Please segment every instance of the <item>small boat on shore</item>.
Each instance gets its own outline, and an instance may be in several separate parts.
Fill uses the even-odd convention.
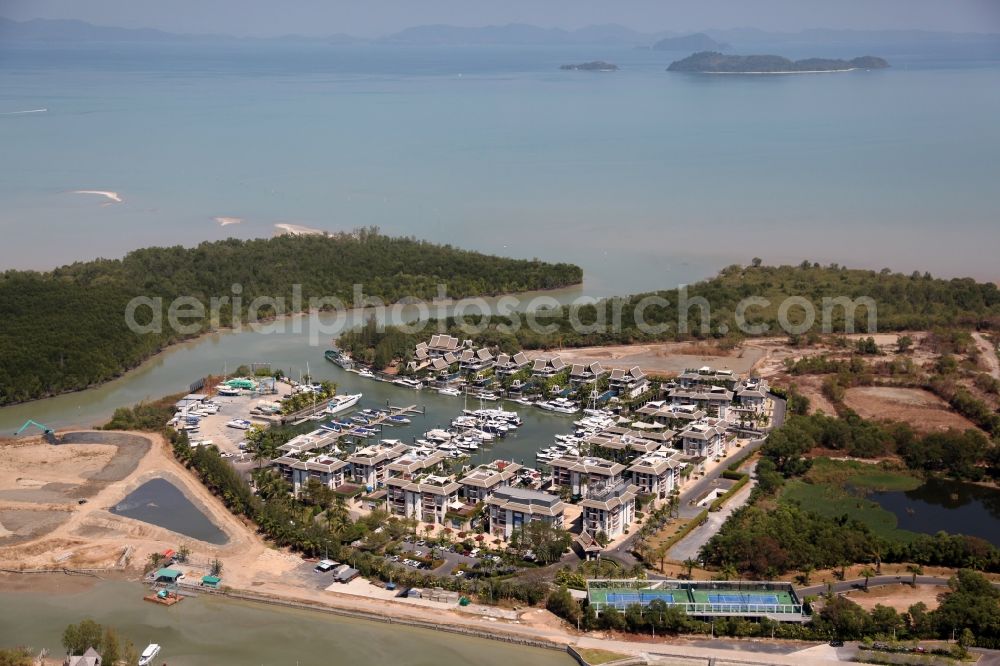
[[[160,645],[153,643],[147,646],[142,652],[138,661],[139,666],[149,666],[159,653],[161,649]]]

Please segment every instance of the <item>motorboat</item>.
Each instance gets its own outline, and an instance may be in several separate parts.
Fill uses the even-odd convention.
[[[329,401],[325,413],[329,415],[335,415],[345,411],[355,406],[362,397],[363,394],[350,394],[333,396]]]
[[[448,396],[457,397],[461,395],[460,391],[456,388],[450,387],[443,388],[439,388],[438,391],[439,394]]]
[[[396,385],[417,390],[423,388],[423,383],[419,380],[408,378],[402,377],[394,380],[392,383]]]
[[[142,652],[138,661],[139,666],[149,666],[157,656],[161,650],[160,645],[151,642]]]
[[[579,410],[579,406],[574,402],[568,399],[559,397],[548,401],[537,403],[537,406],[544,410],[558,413],[571,414],[575,413]]]
[[[361,369],[357,371],[358,376],[366,378],[373,379],[375,378],[374,373],[367,369]]]

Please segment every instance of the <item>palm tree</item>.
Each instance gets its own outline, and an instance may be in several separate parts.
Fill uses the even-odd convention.
[[[688,558],[683,561],[683,565],[684,565],[687,571],[687,578],[691,580],[693,568],[698,565],[697,561],[691,558]]]
[[[657,548],[655,552],[656,556],[659,561],[659,569],[661,573],[665,573],[665,560],[669,549],[668,548],[666,543],[661,543]]]
[[[911,586],[915,587],[917,577],[924,574],[924,572],[921,566],[917,564],[911,564],[906,567],[906,569],[912,576],[911,582]]]
[[[869,579],[874,576],[878,573],[869,566],[865,566],[859,573],[860,575],[864,577],[865,581],[864,589],[868,592],[869,584]]]

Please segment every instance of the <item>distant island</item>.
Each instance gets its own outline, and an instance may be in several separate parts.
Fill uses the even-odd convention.
[[[792,73],[848,71],[858,69],[878,69],[890,67],[889,63],[881,58],[870,56],[857,57],[851,60],[816,58],[811,58],[794,61],[781,56],[769,55],[727,55],[714,51],[703,51],[672,63],[666,70],[676,72],[713,73]]]
[[[716,41],[705,33],[695,33],[695,34],[673,37],[667,37],[655,43],[652,47],[653,50],[664,51],[722,51],[728,49],[729,45],[725,43]]]
[[[560,70],[600,71],[616,71],[619,69],[617,65],[602,61],[593,61],[579,64],[568,64],[560,66]]]

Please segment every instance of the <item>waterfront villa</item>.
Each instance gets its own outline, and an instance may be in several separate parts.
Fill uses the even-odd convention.
[[[447,512],[465,507],[459,499],[460,484],[449,476],[430,474],[423,474],[410,479],[399,477],[388,477],[385,481],[387,508],[390,513],[432,524],[445,524]]]
[[[590,364],[573,364],[570,373],[570,384],[574,386],[581,386],[595,383],[602,377],[608,373],[599,362],[594,362]]]
[[[556,355],[550,358],[541,358],[535,359],[532,368],[532,376],[538,378],[546,379],[555,376],[564,370],[567,367],[560,357]]]
[[[498,355],[496,359],[495,370],[496,374],[503,376],[509,376],[528,368],[531,363],[527,356],[522,352],[518,352],[512,356],[502,353]]]
[[[583,519],[583,530],[591,534],[596,535],[602,532],[610,539],[614,539],[627,532],[635,517],[635,503],[638,487],[627,482],[623,481],[613,486],[590,492],[580,503]]]
[[[464,372],[479,372],[487,369],[493,366],[495,360],[487,348],[482,348],[477,351],[470,349],[463,350],[459,358],[460,370]]]
[[[424,351],[429,358],[442,357],[449,353],[456,354],[460,351],[462,346],[458,338],[444,334],[437,334],[432,336],[429,343],[419,343],[416,347],[416,352]]]
[[[473,469],[459,480],[462,487],[462,493],[467,503],[474,504],[488,500],[498,489],[509,486],[512,480],[516,478],[517,474],[522,468],[521,464],[500,460],[481,465]]]
[[[381,442],[381,443],[365,447],[357,450],[346,459],[351,465],[351,477],[353,482],[361,484],[372,489],[377,489],[384,483],[386,476],[386,467],[409,451],[407,446],[398,442]]]
[[[101,666],[102,662],[101,655],[92,647],[88,647],[88,648],[83,655],[75,656],[70,656],[65,663],[69,666]]]
[[[693,424],[679,434],[683,450],[687,455],[692,456],[712,458],[724,455],[727,449],[726,430],[726,424],[719,419],[708,418]]]
[[[500,487],[487,501],[489,516],[489,530],[492,535],[506,539],[509,539],[513,532],[533,521],[544,521],[558,528],[563,526],[565,505],[558,496],[534,490],[511,487]]]
[[[603,488],[617,485],[622,479],[626,467],[622,464],[596,457],[564,456],[548,462],[552,475],[552,485],[558,487],[567,487],[574,496],[586,496],[591,489]]]
[[[626,399],[631,399],[640,395],[649,388],[649,382],[646,376],[638,366],[635,366],[629,370],[616,369],[612,370],[609,377],[610,387],[619,397]]]
[[[674,489],[680,487],[681,477],[681,471],[684,466],[680,452],[672,449],[662,449],[637,458],[628,469],[633,483],[638,487],[638,493],[645,495],[650,495],[659,500],[666,499]]]

